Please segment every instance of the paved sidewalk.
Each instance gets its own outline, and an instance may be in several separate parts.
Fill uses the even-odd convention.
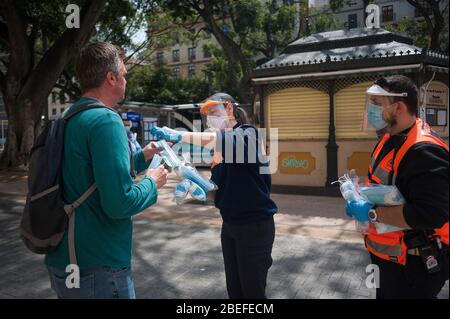
[[[366,276],[365,268],[370,262],[359,235],[354,232],[353,223],[339,217],[342,202],[335,198],[288,195],[274,195],[280,207],[280,212],[277,216],[277,233],[273,253],[274,262],[269,274],[267,292],[269,298],[374,298],[374,290],[365,287]],[[177,207],[172,201],[170,190],[160,193],[158,205],[135,217],[133,266],[137,298],[227,298],[220,243],[220,218],[216,209],[207,205],[188,203]],[[17,231],[24,202],[24,180],[20,177],[6,181],[0,179],[0,298],[56,298],[50,288],[47,273],[40,256],[29,253],[21,242]],[[447,284],[439,296],[444,299],[449,297]]]
[[[163,221],[154,221],[140,216],[135,218],[134,241],[134,261],[133,266],[136,284],[136,293],[139,298],[227,298],[219,237],[219,228],[196,226]],[[270,298],[372,298],[374,293],[363,285],[364,265],[368,264],[367,256],[361,244],[355,244],[314,239],[296,235],[277,235],[273,253],[274,263],[270,273],[267,291]],[[17,229],[23,204],[15,200],[2,200],[2,208],[0,212],[0,259],[0,298],[53,298],[54,295],[50,289],[47,274],[41,257],[28,252],[19,239]]]

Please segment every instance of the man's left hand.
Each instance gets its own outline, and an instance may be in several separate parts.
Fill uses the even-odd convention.
[[[146,163],[147,162],[151,160],[155,154],[158,154],[164,149],[160,147],[157,147],[155,143],[151,142],[148,145],[143,148],[143,152]]]

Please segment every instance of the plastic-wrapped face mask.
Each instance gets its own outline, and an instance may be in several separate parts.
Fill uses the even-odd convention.
[[[405,202],[403,196],[395,185],[388,185],[370,184],[372,185],[360,187],[359,190],[362,196],[368,199],[367,200],[373,204],[377,205],[386,206],[391,206],[400,205]]]
[[[355,201],[359,199],[355,189],[355,186],[352,180],[347,180],[340,185],[340,190],[343,197],[346,201]]]
[[[191,194],[192,198],[193,198],[200,201],[206,201],[207,196],[205,191],[197,184],[187,179],[184,180],[177,184],[174,190],[174,196],[177,203],[177,204],[181,204],[186,197],[188,193]]]
[[[190,166],[183,165],[178,167],[177,167],[175,171],[176,171],[177,175],[182,178],[187,179],[194,182],[202,188],[205,192],[209,192],[217,189],[217,186],[212,182],[207,180],[202,176],[201,176],[195,168]]]

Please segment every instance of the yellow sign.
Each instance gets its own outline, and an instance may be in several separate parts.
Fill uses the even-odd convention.
[[[302,174],[307,175],[311,173],[311,172],[315,170],[315,158],[308,152],[281,152],[278,159],[279,169],[280,173],[285,174]]]
[[[347,160],[347,168],[348,170],[355,169],[358,176],[367,176],[369,163],[371,158],[371,153],[367,152],[354,152]]]

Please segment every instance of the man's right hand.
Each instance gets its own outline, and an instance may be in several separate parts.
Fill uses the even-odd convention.
[[[167,182],[168,171],[165,169],[163,165],[160,166],[154,169],[148,169],[146,175],[148,177],[152,178],[155,183],[157,188],[159,189],[164,186]]]

